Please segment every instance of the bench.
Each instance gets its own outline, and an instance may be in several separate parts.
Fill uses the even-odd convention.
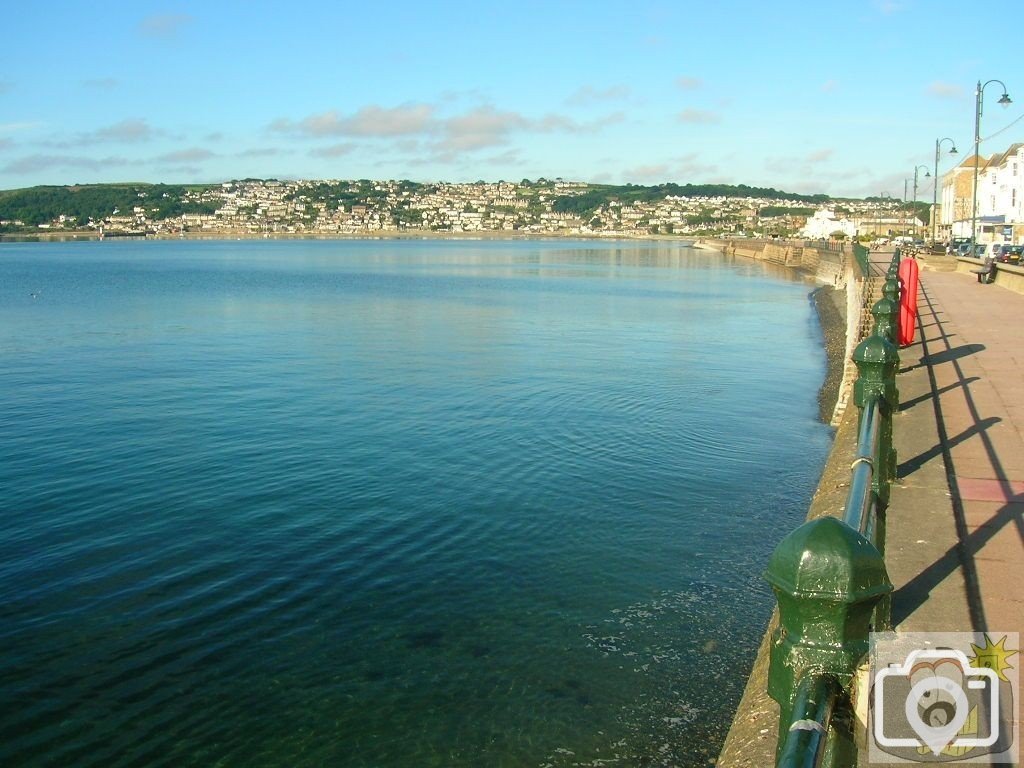
[[[988,284],[994,280],[995,272],[995,259],[992,257],[987,257],[979,268],[971,269],[970,272],[977,275],[977,279],[979,283]]]

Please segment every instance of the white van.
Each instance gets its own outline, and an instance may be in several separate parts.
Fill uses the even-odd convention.
[[[1001,255],[1005,243],[997,243],[993,242],[980,245],[979,248],[978,258],[987,259],[989,258],[996,259]]]

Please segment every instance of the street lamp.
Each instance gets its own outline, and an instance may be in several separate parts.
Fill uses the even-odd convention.
[[[883,201],[880,205],[888,205],[888,207],[883,207],[879,215],[879,221],[876,230],[876,236],[880,236],[881,232],[877,230],[881,229],[885,214],[889,213],[889,207],[891,207],[892,197],[889,193],[883,191],[879,193],[878,197]],[[891,236],[891,229],[887,228],[886,231],[886,236]],[[883,203],[885,200],[889,200],[888,204]]]
[[[916,222],[916,210],[918,183],[918,171],[923,168],[925,171],[925,178],[932,176],[925,165],[917,165],[914,170],[913,196],[912,217],[912,221]],[[916,224],[915,222],[913,225],[915,235],[918,234]]]
[[[932,243],[935,243],[937,239],[937,220],[936,216],[937,202],[938,163],[939,163],[940,150],[941,142],[950,141],[952,145],[949,154],[957,154],[957,148],[953,139],[947,137],[940,139],[936,139],[935,146],[935,159],[933,181],[933,204],[931,213],[932,225]]]
[[[907,218],[907,205],[908,187],[910,182],[910,178],[904,178],[904,189],[901,208],[902,230],[903,236],[909,236],[909,224]]]
[[[984,88],[993,83],[999,83],[1003,89],[1003,94],[997,103],[1007,107],[1011,102],[1005,84],[998,80],[994,79],[988,81],[983,85],[979,79],[977,83],[974,141],[974,153],[975,157],[974,164],[972,203],[972,214],[971,237],[972,248],[976,249],[977,241],[976,236],[977,214],[977,192],[980,156],[980,124],[982,112]]]

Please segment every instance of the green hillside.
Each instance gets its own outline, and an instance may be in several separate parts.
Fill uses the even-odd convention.
[[[187,213],[210,213],[218,207],[217,203],[184,199],[188,193],[201,193],[215,185],[179,185],[132,183],[66,186],[42,186],[13,190],[0,191],[0,220],[18,220],[29,226],[48,223],[61,215],[73,217],[77,226],[85,226],[90,219],[99,220],[114,214],[115,210],[122,215],[130,215],[134,207],[144,207],[149,219],[164,219]]]

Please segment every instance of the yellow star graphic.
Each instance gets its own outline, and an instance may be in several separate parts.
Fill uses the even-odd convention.
[[[1001,681],[1010,682],[1004,672],[1012,667],[1008,661],[1009,657],[1020,652],[1016,650],[1009,650],[1005,648],[1006,636],[994,644],[986,633],[985,639],[985,645],[981,646],[971,643],[971,647],[975,655],[971,659],[971,666],[978,668],[987,668],[993,670],[998,676]]]

